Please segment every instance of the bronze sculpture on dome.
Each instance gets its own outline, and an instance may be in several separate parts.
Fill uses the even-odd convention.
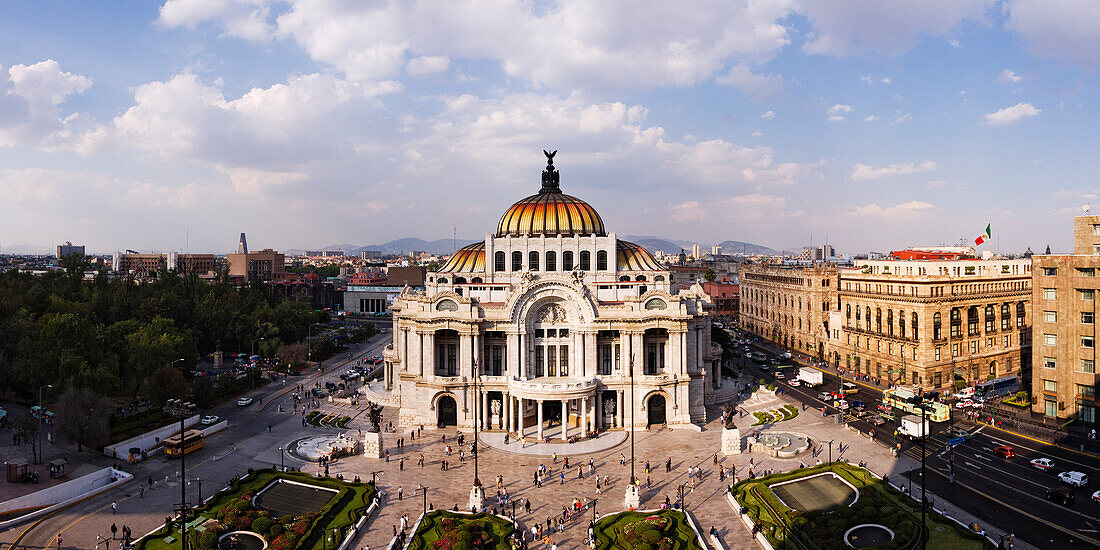
[[[542,175],[542,192],[560,192],[559,183],[559,172],[554,168],[553,159],[557,152],[557,150],[552,151],[542,150],[547,159],[547,166]]]

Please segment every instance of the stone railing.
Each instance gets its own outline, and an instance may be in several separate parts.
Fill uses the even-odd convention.
[[[528,399],[566,399],[593,396],[598,382],[594,379],[583,379],[548,377],[525,379],[514,377],[509,379],[509,391],[514,395]]]

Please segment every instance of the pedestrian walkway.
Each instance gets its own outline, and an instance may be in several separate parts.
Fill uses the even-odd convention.
[[[479,434],[479,439],[485,444],[493,448],[512,453],[533,456],[549,457],[555,454],[559,456],[581,455],[602,452],[615,448],[627,440],[628,433],[624,431],[610,431],[593,438],[581,440],[574,443],[536,443],[532,437],[524,443],[510,436],[506,444],[504,440],[505,434],[491,432]]]

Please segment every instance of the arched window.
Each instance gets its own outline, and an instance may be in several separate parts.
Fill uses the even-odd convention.
[[[580,251],[580,260],[579,270],[583,271],[587,271],[591,270],[591,255],[589,251]]]
[[[574,256],[572,251],[564,251],[562,255],[562,271],[572,271],[574,268]]]
[[[599,271],[605,271],[608,269],[607,264],[607,251],[601,250],[597,251],[596,270]]]
[[[522,252],[518,251],[512,252],[511,271],[522,271]]]
[[[869,306],[865,306],[865,316],[866,330],[869,331],[871,330],[872,324],[871,310]]]
[[[497,251],[494,255],[494,270],[498,272],[502,272],[506,270],[506,256],[505,252],[501,251]]]
[[[635,277],[635,281],[647,281],[647,280],[646,276],[642,275],[639,275]]]
[[[467,282],[465,278],[466,277],[455,277],[454,279],[454,283],[457,284],[464,284]]]
[[[893,314],[893,310],[887,310],[887,331],[889,335],[893,336],[894,332]]]
[[[919,337],[918,326],[919,325],[918,320],[918,314],[915,312],[911,312],[911,338],[916,339]]]
[[[447,278],[441,277],[437,279],[437,283],[444,284],[448,282]]]
[[[660,275],[654,277],[654,281],[657,282],[664,282],[665,278],[664,276]]]
[[[627,275],[623,275],[619,277],[619,281],[622,282],[628,282],[630,281],[630,277]]]
[[[875,320],[876,322],[875,326],[876,328],[876,332],[881,333],[882,331],[882,319],[881,308],[876,308],[876,316]]]
[[[546,253],[545,262],[546,271],[557,271],[557,260],[556,252],[551,251]]]
[[[904,310],[899,310],[898,317],[898,323],[899,333],[902,338],[905,338],[906,334],[906,318]]]
[[[539,271],[539,253],[536,251],[530,251],[529,256],[528,269],[532,271]]]
[[[483,279],[480,277],[475,277],[471,279],[472,284],[473,283],[483,283]]]

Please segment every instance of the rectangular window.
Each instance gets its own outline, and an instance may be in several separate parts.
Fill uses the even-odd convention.
[[[544,357],[545,350],[545,346],[536,346],[535,351],[535,376],[540,377],[545,376],[545,361]]]
[[[1053,369],[1057,367],[1057,360],[1053,357],[1043,357],[1043,367],[1046,368]]]
[[[1095,374],[1095,367],[1094,360],[1090,359],[1081,359],[1081,371],[1086,373]]]
[[[1093,224],[1093,235],[1098,236],[1100,236],[1100,224]]]
[[[612,371],[612,344],[603,344],[599,347],[600,357],[598,362],[599,366],[599,374],[605,376],[610,375]]]
[[[978,342],[976,341],[972,341],[970,342],[969,343],[969,352],[972,354],[978,353]]]
[[[1094,347],[1094,338],[1091,336],[1081,336],[1081,347],[1092,348]]]
[[[1050,323],[1057,323],[1057,311],[1044,311],[1043,317],[1045,322]]]
[[[1051,267],[1043,267],[1042,270],[1042,274],[1045,276],[1055,276],[1057,273],[1057,268]]]
[[[1046,416],[1051,417],[1057,417],[1057,401],[1048,399],[1044,401],[1045,406],[1044,408]]]
[[[1048,392],[1057,393],[1057,381],[1053,380],[1044,380],[1044,391]]]
[[[1045,299],[1053,300],[1057,298],[1057,293],[1055,288],[1042,288],[1042,298]]]
[[[958,357],[959,355],[959,345],[958,343],[954,343],[953,345],[952,343],[952,356],[954,357]]]
[[[935,372],[933,376],[934,378],[934,387],[938,388],[942,386],[942,373],[938,372]]]
[[[548,376],[555,376],[557,369],[557,346],[546,346],[547,363],[546,374]]]
[[[1008,348],[1011,346],[1011,336],[1006,334],[1003,338],[1003,347]]]
[[[1080,404],[1078,412],[1078,419],[1083,422],[1091,424],[1096,422],[1096,410],[1095,406],[1090,405]]]
[[[645,357],[644,374],[651,375],[657,374],[663,370],[664,364],[664,343],[656,342],[645,343],[646,356]]]
[[[1081,322],[1084,324],[1094,324],[1094,312],[1081,312]]]
[[[1081,300],[1094,300],[1095,295],[1095,291],[1092,289],[1078,289],[1079,295]]]
[[[1077,268],[1076,271],[1078,276],[1089,277],[1095,277],[1095,268]]]
[[[934,350],[934,357],[935,361],[939,361],[941,356],[941,348],[937,346]]]
[[[1057,336],[1054,334],[1043,334],[1043,344],[1050,346],[1057,346]]]
[[[1077,384],[1076,386],[1077,392],[1077,396],[1091,399],[1095,397],[1095,386],[1091,385]]]
[[[559,347],[559,376],[564,377],[569,377],[569,356],[568,354],[569,346],[563,345]]]

